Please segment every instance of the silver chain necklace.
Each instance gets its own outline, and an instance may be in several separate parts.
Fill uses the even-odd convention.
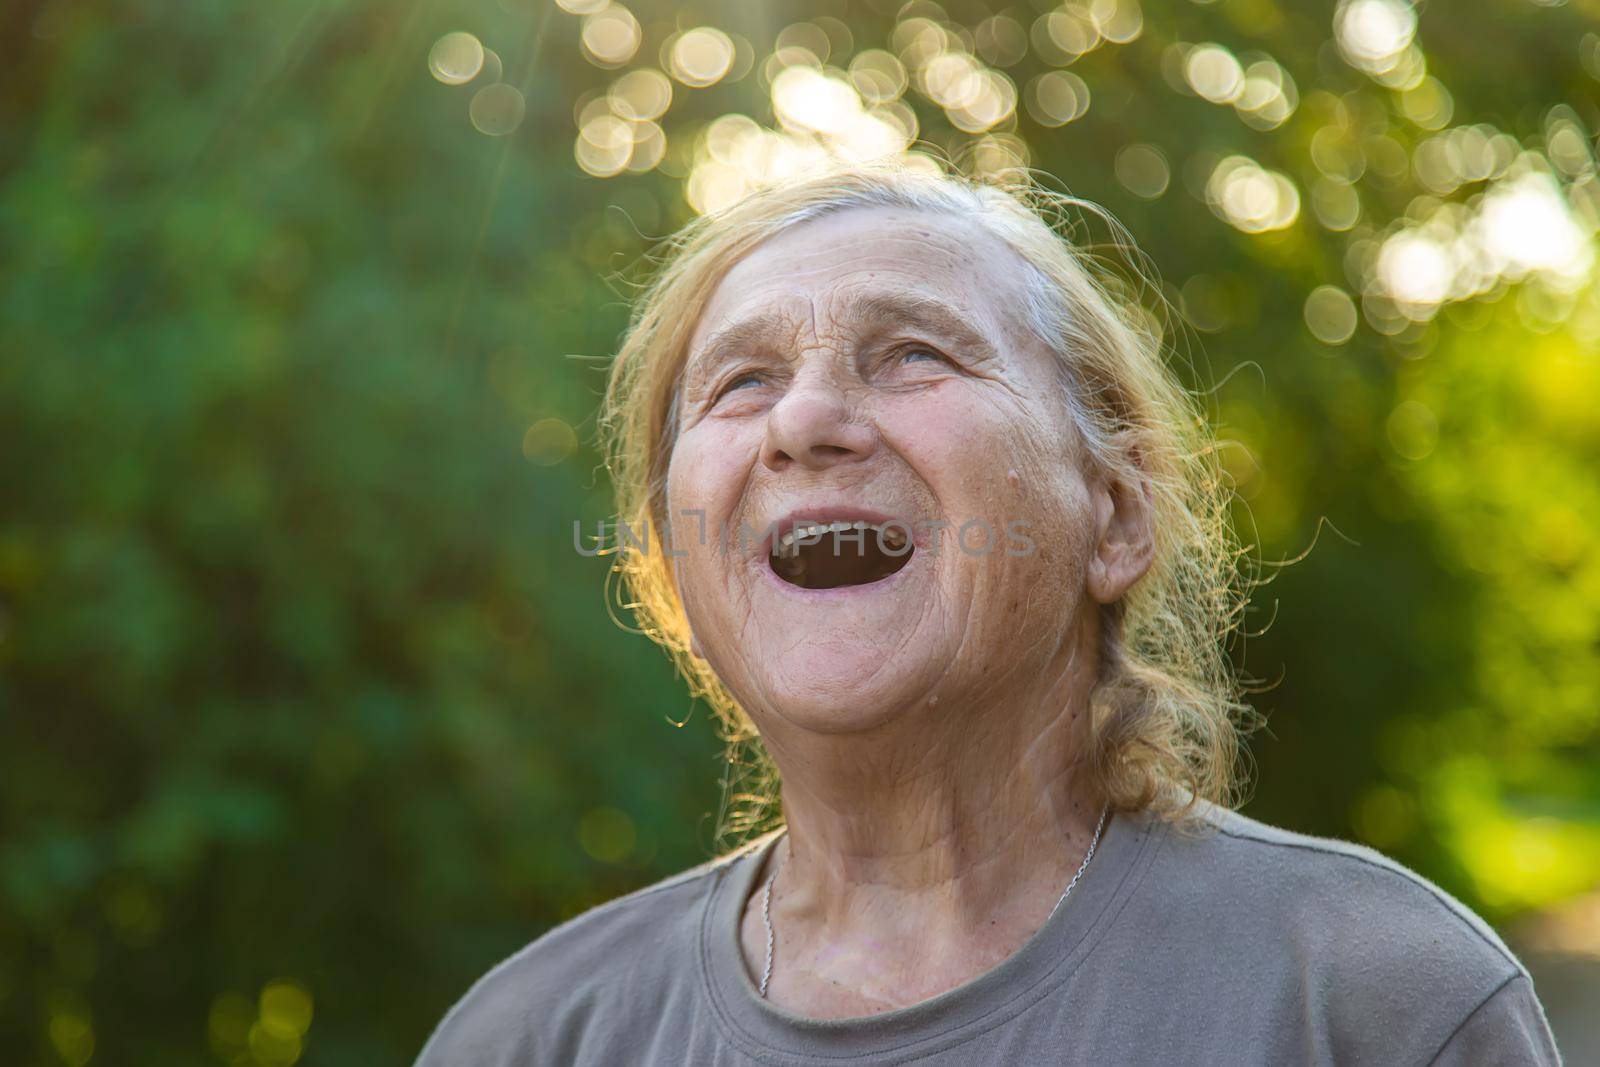
[[[762,914],[766,935],[766,951],[765,964],[759,987],[759,995],[765,1000],[773,966],[775,935],[770,915],[771,892],[779,869],[775,865],[773,872],[768,878],[763,893]],[[1109,804],[1103,808],[1090,845],[1080,865],[1046,920],[1047,924],[1065,902],[1081,878],[1094,854],[1109,812]]]

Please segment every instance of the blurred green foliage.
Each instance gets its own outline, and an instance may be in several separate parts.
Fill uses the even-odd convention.
[[[0,1046],[8,1063],[359,1064],[408,1061],[442,1011],[488,966],[566,915],[704,859],[715,846],[720,748],[653,648],[620,630],[603,594],[606,563],[573,552],[572,525],[609,514],[591,419],[607,356],[626,320],[625,270],[661,235],[733,187],[715,119],[733,113],[802,139],[771,98],[780,66],[810,65],[831,78],[870,48],[914,57],[902,104],[935,154],[1034,165],[1126,221],[1194,327],[1176,337],[1228,438],[1246,532],[1266,560],[1302,556],[1260,591],[1243,665],[1269,679],[1253,815],[1306,831],[1364,838],[1498,918],[1587,892],[1600,880],[1600,376],[1594,272],[1547,283],[1532,269],[1433,292],[1415,248],[1391,243],[1531,165],[1570,206],[1569,228],[1593,251],[1599,41],[1594,0],[1424,8],[1415,40],[1429,79],[1340,48],[1332,3],[912,3],[638,3],[631,49],[620,3],[293,1],[268,5],[19,1],[0,15],[0,818]],[[654,131],[603,94],[621,72],[673,65],[673,34],[707,24],[728,33],[732,70],[674,95]],[[978,55],[1005,114],[972,117],[917,71],[934,53]],[[450,31],[487,45],[463,88],[429,73],[429,51]],[[1233,69],[1205,41],[1278,84],[1283,100],[1228,90]],[[1471,175],[1472,137],[1525,154]],[[1233,155],[1269,176],[1228,200]],[[948,29],[917,44],[917,18]]]

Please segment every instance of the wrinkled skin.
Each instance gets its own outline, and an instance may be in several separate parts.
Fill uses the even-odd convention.
[[[1098,606],[1119,599],[1150,565],[1151,542],[1144,490],[1097,476],[1071,420],[1054,356],[1021,325],[1021,259],[974,222],[946,216],[872,207],[808,221],[757,247],[723,277],[691,337],[668,480],[678,584],[696,646],[758,725],[782,773],[789,839],[782,854],[784,892],[772,909],[793,958],[774,972],[772,999],[819,1018],[867,1014],[934,996],[998,964],[1039,926],[1086,846],[1101,805],[1072,767],[1081,753],[1087,693],[1094,680]],[[908,521],[917,547],[905,569],[875,584],[826,590],[800,590],[775,576],[759,537],[718,539],[718,533],[846,506]],[[950,322],[912,322],[861,302],[866,296],[930,301]],[[724,330],[762,314],[771,328],[712,347]],[[970,527],[963,549],[956,531],[971,519],[988,524],[991,550],[979,555],[983,527]],[[744,928],[747,950],[766,945],[756,912]],[[704,510],[707,536],[701,539],[692,509]]]

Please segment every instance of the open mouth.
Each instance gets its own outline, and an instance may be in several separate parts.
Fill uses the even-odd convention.
[[[864,585],[882,580],[905,568],[915,550],[908,534],[902,525],[839,521],[830,523],[801,522],[773,542],[768,563],[776,575],[791,584],[806,589],[824,589]]]

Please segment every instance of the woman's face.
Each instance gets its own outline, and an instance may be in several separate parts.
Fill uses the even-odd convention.
[[[774,717],[820,732],[861,730],[920,706],[998,697],[1046,669],[1099,601],[1122,593],[1096,546],[1111,514],[1110,497],[1090,479],[1053,357],[1023,328],[1022,260],[976,224],[945,215],[873,207],[846,211],[797,226],[750,252],[720,281],[692,336],[679,399],[680,430],[670,460],[668,502],[676,578],[697,648],[739,701],[764,727]]]

